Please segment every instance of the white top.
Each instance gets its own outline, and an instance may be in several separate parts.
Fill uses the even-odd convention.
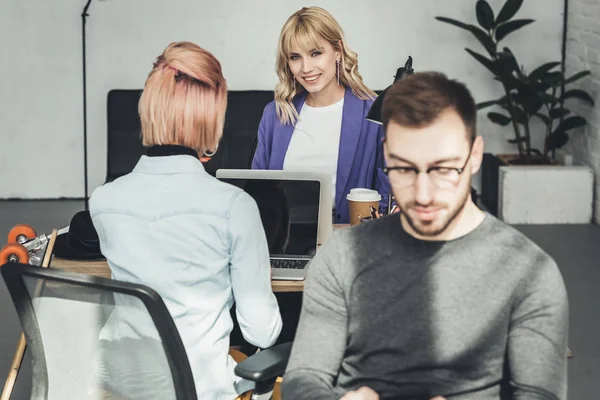
[[[228,354],[230,333],[233,327],[230,311],[235,298],[237,317],[243,335],[248,342],[262,348],[274,345],[282,326],[278,304],[271,287],[269,253],[266,237],[255,201],[240,189],[210,176],[197,158],[187,155],[156,157],[142,156],[133,172],[96,189],[90,199],[90,213],[99,237],[102,254],[106,257],[114,279],[148,285],[160,294],[173,318],[187,352],[199,399],[216,400],[232,400],[253,385],[234,375],[235,362]],[[101,332],[101,338],[112,341],[130,337],[153,337],[153,329],[146,314],[137,307],[127,306],[126,299],[114,299],[120,302]]]
[[[288,147],[283,166],[283,170],[308,171],[314,171],[332,173],[332,186],[333,196],[335,200],[337,167],[341,129],[344,98],[341,100],[331,105],[323,107],[312,107],[305,103],[302,108]]]

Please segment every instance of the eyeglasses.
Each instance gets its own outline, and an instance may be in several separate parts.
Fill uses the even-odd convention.
[[[406,188],[414,186],[417,180],[419,174],[423,172],[427,174],[430,181],[433,185],[439,189],[451,189],[455,187],[460,180],[461,176],[465,169],[467,164],[470,160],[471,152],[469,154],[463,166],[459,168],[444,167],[436,166],[431,167],[424,171],[411,167],[400,166],[388,167],[383,168],[383,172],[387,175],[391,185],[398,188]]]

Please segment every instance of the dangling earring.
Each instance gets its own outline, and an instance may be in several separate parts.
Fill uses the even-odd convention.
[[[207,151],[204,151],[203,155],[206,157],[213,157],[216,153],[218,149],[218,143],[217,145],[212,153]]]
[[[337,76],[338,86],[340,85],[340,61],[338,60],[336,60],[336,65],[337,73],[336,71]]]

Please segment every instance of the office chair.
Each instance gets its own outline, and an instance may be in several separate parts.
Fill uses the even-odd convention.
[[[265,106],[273,99],[273,91],[264,90],[243,90],[241,91],[228,91],[228,97],[223,136],[219,149],[213,158],[204,165],[207,172],[214,176],[217,170],[221,168],[236,169],[246,168],[247,164],[246,160],[253,157],[257,132]],[[106,182],[110,182],[132,171],[141,156],[145,153],[146,149],[142,146],[141,135],[141,124],[138,113],[138,103],[142,90],[136,90],[115,89],[108,92],[107,99],[107,159]]]
[[[0,270],[16,309],[32,356],[33,374],[32,399],[54,400],[121,399],[156,399],[197,400],[197,394],[188,358],[175,324],[161,297],[151,287],[54,269],[45,269],[17,263],[6,263]],[[291,347],[289,343],[264,350],[240,363],[235,370],[239,376],[257,382],[252,398],[270,398],[276,378],[284,373]],[[102,333],[107,324],[118,328],[109,339]],[[127,318],[118,318],[119,314]]]

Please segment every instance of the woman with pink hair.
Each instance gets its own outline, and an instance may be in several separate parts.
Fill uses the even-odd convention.
[[[199,158],[213,155],[222,136],[227,97],[227,89],[219,61],[209,52],[190,42],[171,43],[157,59],[147,79],[139,104],[143,143],[148,153],[142,156],[132,172],[95,190],[90,201],[90,212],[99,236],[102,254],[106,257],[114,279],[145,284],[160,293],[174,320],[189,358],[199,399],[232,399],[252,388],[252,384],[234,376],[235,361],[228,354],[233,324],[230,311],[235,299],[237,319],[244,337],[251,344],[263,348],[273,345],[282,329],[281,316],[270,282],[269,252],[257,205],[251,197],[239,188],[216,179],[206,172]],[[144,327],[143,318],[135,318],[135,307],[116,307],[100,335],[109,344],[132,336],[144,338],[153,336],[150,327]],[[160,372],[157,366],[157,383],[135,386],[135,398],[155,398]],[[108,381],[126,379],[115,374],[108,377]],[[153,391],[146,397],[139,390]]]

